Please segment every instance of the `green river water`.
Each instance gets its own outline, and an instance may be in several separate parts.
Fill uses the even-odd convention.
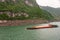
[[[60,26],[60,22],[52,22],[52,24],[57,24],[59,27],[57,28],[49,28],[43,29],[31,30],[26,30],[27,27],[32,27],[33,25],[20,26],[13,26],[9,27],[11,26],[5,27],[0,27],[0,40],[60,40]],[[38,25],[39,25],[39,24],[38,23]]]

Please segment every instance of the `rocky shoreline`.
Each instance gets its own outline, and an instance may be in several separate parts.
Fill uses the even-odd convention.
[[[34,24],[46,23],[48,23],[48,21],[46,20],[0,20],[0,26],[18,26],[23,25]]]

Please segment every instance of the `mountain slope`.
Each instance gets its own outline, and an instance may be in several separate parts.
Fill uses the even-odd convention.
[[[60,8],[54,8],[46,6],[41,6],[41,8],[51,13],[56,19],[60,19]]]
[[[5,12],[6,13],[5,11],[9,11],[8,14],[10,11],[11,15],[12,18],[7,17],[10,19],[30,19],[28,18],[33,19],[40,18],[50,20],[54,18],[50,13],[46,11],[41,9],[37,4],[35,0],[14,0],[16,1],[8,0],[9,1],[6,0],[3,2],[0,1],[0,10],[1,12]],[[1,17],[0,15],[0,19],[2,19]],[[4,17],[2,15],[3,19],[4,19]],[[4,15],[5,15],[5,14],[4,13]]]

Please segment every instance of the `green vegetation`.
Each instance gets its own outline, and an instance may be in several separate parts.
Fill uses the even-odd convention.
[[[39,6],[35,4],[35,0],[33,1],[29,1],[32,2],[33,6],[28,6],[30,5],[25,4],[24,0],[19,0],[15,2],[11,1],[0,2],[0,11],[4,12],[2,11],[6,10],[11,12],[11,14],[15,13],[13,14],[20,13],[18,14],[24,13],[28,14],[28,17],[23,16],[25,15],[18,16],[18,15],[14,17],[11,16],[10,18],[6,13],[4,14],[0,14],[0,19],[2,20],[6,19],[7,20],[17,20],[18,18],[18,20],[31,19],[41,19],[39,18],[50,20],[54,18],[50,13],[44,10],[40,9],[40,7]]]
[[[49,12],[54,16],[55,20],[60,20],[60,8],[55,8],[47,6],[41,6],[42,8],[43,9]]]

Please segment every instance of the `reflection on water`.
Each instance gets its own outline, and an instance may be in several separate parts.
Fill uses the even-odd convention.
[[[53,22],[50,24],[55,24],[59,26],[58,28],[48,28],[44,29],[32,30],[26,30],[25,28],[33,26],[31,25],[25,26],[21,26],[9,27],[0,27],[0,40],[60,40],[60,22]]]

